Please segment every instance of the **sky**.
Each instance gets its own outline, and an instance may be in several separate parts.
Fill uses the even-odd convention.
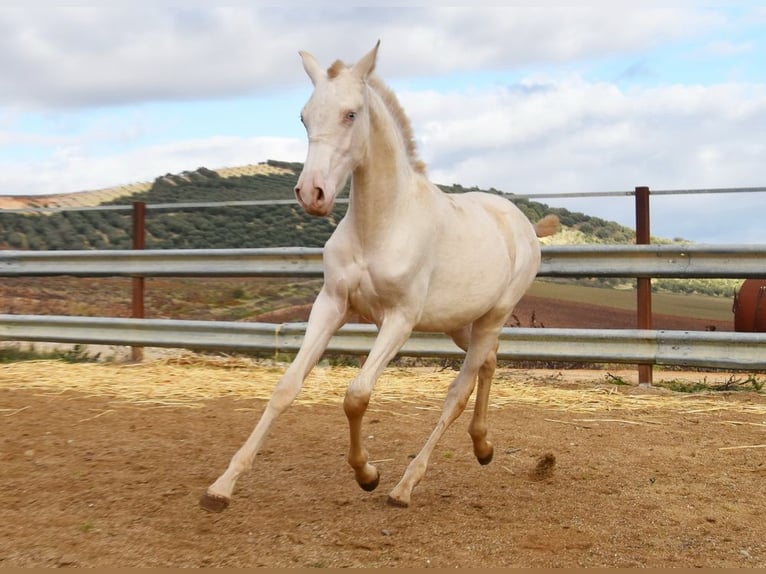
[[[503,7],[444,7],[425,5],[387,7],[282,1],[279,7],[247,2],[174,4],[137,2],[71,7],[31,1],[0,5],[0,195],[41,195],[89,190],[142,181],[203,166],[212,169],[276,160],[304,161],[308,143],[298,116],[312,89],[297,52],[307,50],[328,66],[337,58],[352,64],[381,40],[376,71],[398,96],[413,125],[419,152],[434,183],[493,188],[515,194],[627,191],[643,185],[655,190],[766,187],[766,10],[760,2],[733,2],[722,6],[693,2],[619,2],[573,5],[519,3]],[[652,196],[651,230],[654,237],[680,237],[701,243],[766,243],[766,193]],[[632,197],[544,198],[543,202],[635,227]]]

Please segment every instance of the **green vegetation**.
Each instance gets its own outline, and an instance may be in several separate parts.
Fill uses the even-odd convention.
[[[55,349],[50,351],[38,351],[32,346],[24,350],[18,345],[0,348],[0,364],[32,360],[59,360],[68,363],[98,362],[101,354],[89,355],[85,346],[77,344],[70,349],[64,350]]]
[[[294,201],[287,205],[214,207],[147,210],[145,245],[147,249],[255,248],[263,247],[322,247],[344,215],[347,205],[337,205],[329,218],[318,218],[307,215]],[[94,210],[28,214],[4,213],[0,209],[0,249],[36,250],[127,249],[131,247],[131,214],[129,210],[111,211]],[[198,202],[227,202],[294,198],[293,190],[303,165],[269,160],[268,165],[283,170],[277,173],[224,177],[205,167],[175,175],[169,174],[157,178],[149,190],[119,198],[103,205],[129,205],[135,201],[144,201],[147,205]],[[552,208],[545,204],[507,195],[533,222],[550,213],[558,215],[564,228],[549,243],[603,243],[620,244],[633,243],[635,238],[633,230],[609,221],[560,208]],[[695,280],[655,280],[655,291],[662,291],[730,297],[738,285],[736,280],[699,279]],[[625,279],[603,278],[591,281],[596,286],[625,287]],[[455,184],[441,187],[447,194],[481,190]],[[488,193],[503,194],[491,187]],[[669,241],[657,239],[658,243]]]
[[[697,380],[667,379],[655,380],[652,386],[670,390],[674,392],[683,393],[730,392],[741,391],[748,392],[761,392],[766,384],[766,380],[753,373],[745,373],[740,375],[732,374],[725,381],[715,382],[708,381],[707,377]],[[620,376],[607,372],[604,378],[606,382],[618,386],[628,386],[632,384]]]
[[[616,386],[628,386],[631,384],[621,376],[608,373],[606,373],[605,378],[606,382],[610,383]]]
[[[80,530],[84,533],[85,533],[89,532],[94,529],[94,524],[89,520],[86,521],[80,525]]]
[[[329,218],[314,218],[307,214],[295,203],[290,205],[264,206],[241,206],[206,208],[183,208],[176,210],[147,210],[146,229],[146,249],[237,248],[302,246],[322,247],[345,212],[346,205],[338,205]],[[44,250],[99,249],[130,249],[132,218],[129,210],[121,211],[70,211],[46,214],[30,214],[0,213],[0,249]],[[211,170],[200,168],[193,172],[158,177],[148,191],[116,199],[103,205],[129,205],[135,201],[157,204],[200,202],[225,202],[282,199],[291,199],[301,165],[269,162],[272,166],[293,170],[278,174],[246,175],[226,178]]]
[[[692,296],[703,294],[711,296],[724,297],[728,299],[732,297],[742,283],[742,280],[734,279],[696,278],[674,279],[661,278],[652,280],[652,287],[654,292],[663,292],[687,294]]]
[[[677,392],[685,393],[714,392],[723,392],[742,391],[759,392],[764,388],[765,380],[753,374],[747,374],[743,376],[731,375],[727,380],[719,383],[708,382],[705,377],[700,381],[667,380],[655,381],[653,386],[662,387]]]
[[[337,205],[330,218],[309,217],[295,202],[288,205],[219,207],[211,208],[181,208],[177,210],[147,210],[146,247],[150,249],[277,247],[295,246],[322,247],[345,213],[346,204]],[[48,214],[28,214],[0,213],[0,248],[30,250],[104,249],[127,249],[131,247],[131,211],[68,211]],[[103,205],[128,205],[135,201],[157,204],[201,202],[228,202],[258,200],[292,199],[301,164],[268,161],[269,165],[287,170],[281,173],[224,177],[204,167],[177,175],[168,174],[157,178],[149,190],[114,200]],[[510,197],[535,222],[547,213],[557,213],[565,226],[593,233],[596,240],[619,243],[632,241],[633,231],[617,224],[563,209],[553,209],[544,204]],[[460,193],[479,189],[454,185],[441,187],[447,193]],[[498,190],[492,189],[488,192],[500,194]],[[345,188],[340,197],[349,192]]]

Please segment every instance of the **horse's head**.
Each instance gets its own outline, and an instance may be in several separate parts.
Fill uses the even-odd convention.
[[[300,52],[304,67],[314,86],[314,91],[302,111],[301,119],[307,131],[309,144],[307,158],[295,189],[297,200],[306,212],[312,215],[325,216],[332,212],[337,192],[342,189],[351,173],[364,157],[369,129],[367,94],[365,83],[368,77],[374,70],[379,42],[374,48],[353,66],[346,66],[337,61],[329,70],[323,69],[315,58],[307,52]]]

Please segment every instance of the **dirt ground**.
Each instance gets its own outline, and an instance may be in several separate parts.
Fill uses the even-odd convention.
[[[608,385],[606,371],[498,371],[490,414],[490,438],[495,446],[495,460],[481,467],[472,456],[467,411],[444,436],[408,509],[388,507],[386,496],[433,428],[451,372],[431,368],[389,369],[377,387],[365,423],[368,448],[382,475],[379,489],[369,494],[358,488],[346,463],[347,430],[341,404],[345,381],[356,369],[324,366],[307,383],[301,398],[279,419],[252,471],[240,480],[231,507],[222,514],[208,514],[197,506],[198,497],[223,469],[252,428],[283,365],[256,363],[250,366],[153,361],[142,364],[65,364],[49,361],[0,365],[0,566],[87,567],[107,566],[460,567],[533,566],[554,567],[766,567],[766,543],[762,531],[766,500],[766,395],[750,392],[681,395],[658,389]],[[661,376],[709,379],[715,375],[666,373]],[[630,381],[631,371],[608,373]]]

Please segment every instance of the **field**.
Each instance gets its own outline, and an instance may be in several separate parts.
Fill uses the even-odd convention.
[[[0,364],[0,567],[206,566],[321,567],[493,567],[497,566],[708,567],[766,567],[766,543],[759,527],[766,505],[765,474],[766,397],[757,378],[747,391],[731,373],[656,371],[654,388],[637,387],[635,370],[606,366],[597,370],[523,370],[519,364],[499,368],[490,405],[490,438],[495,446],[495,461],[480,467],[472,456],[465,415],[444,435],[408,510],[386,506],[386,497],[435,424],[447,385],[454,376],[452,362],[393,363],[379,381],[364,423],[367,446],[382,475],[380,489],[370,494],[359,490],[346,463],[347,429],[341,405],[344,389],[357,370],[324,362],[314,370],[296,404],[278,421],[252,472],[241,478],[231,506],[224,514],[207,514],[196,503],[249,433],[285,365],[274,360],[186,354],[182,351],[149,349],[144,363],[125,363],[125,348],[85,348],[76,357],[101,352],[100,362],[70,364],[47,359]],[[237,279],[147,279],[146,316],[156,318],[280,322],[305,320],[320,284],[317,280]],[[335,223],[309,221],[293,207],[288,210],[180,212],[148,220],[149,247],[252,247],[285,241],[321,246]],[[293,197],[294,181],[282,171],[263,173],[259,170],[216,175],[207,169],[113,190],[37,199],[49,205],[91,205],[108,200],[161,202]],[[55,278],[5,278],[0,285],[0,313],[130,317],[131,280]],[[527,327],[634,328],[635,292],[538,281],[521,302],[507,324]],[[6,218],[0,246],[24,249],[128,247],[128,214],[87,212]],[[731,299],[657,294],[654,298],[655,329],[732,330]],[[561,220],[579,241],[633,242],[632,230],[560,209]],[[716,392],[678,393],[667,389],[718,385]],[[521,201],[524,209],[542,217],[542,205]],[[0,198],[5,207],[24,207],[22,198]]]
[[[54,361],[18,362],[0,366],[0,466],[4,483],[0,493],[0,567],[85,567],[118,566],[422,567],[569,566],[638,567],[766,567],[766,544],[759,526],[766,506],[765,476],[766,396],[750,392],[680,395],[662,389],[610,384],[611,380],[631,380],[631,371],[556,371],[500,369],[494,386],[489,421],[496,457],[488,467],[475,463],[466,431],[469,413],[458,419],[439,445],[409,509],[389,508],[384,499],[435,423],[445,388],[455,373],[438,367],[388,368],[377,387],[364,424],[367,445],[382,474],[380,489],[370,494],[359,490],[345,461],[347,432],[341,404],[344,387],[356,369],[320,365],[308,380],[298,402],[279,419],[252,472],[241,478],[230,509],[219,515],[199,510],[197,499],[249,433],[284,365],[267,361],[182,355],[138,364],[100,363],[66,364]],[[699,380],[700,373],[662,373],[660,377]],[[708,381],[725,375],[703,375]]]
[[[766,544],[757,526],[766,506],[764,450],[766,423],[766,396],[756,389],[688,394],[667,389],[704,384],[737,388],[735,374],[656,371],[654,388],[637,387],[635,370],[604,367],[599,370],[499,369],[491,398],[490,435],[496,458],[488,467],[475,463],[466,429],[468,414],[460,418],[440,443],[408,510],[388,507],[386,497],[435,424],[447,385],[454,376],[450,363],[388,368],[379,382],[365,420],[366,443],[383,477],[374,493],[360,491],[345,460],[348,438],[341,397],[356,368],[319,364],[296,402],[278,421],[252,472],[241,478],[231,508],[213,516],[198,508],[197,499],[249,434],[285,364],[270,360],[194,355],[178,350],[147,349],[147,360],[139,364],[121,362],[121,349],[109,349],[100,362],[68,364],[47,359],[0,364],[0,465],[5,488],[0,490],[0,566],[87,567],[111,566],[458,567],[528,566],[685,567],[766,567]],[[305,319],[320,282],[312,280],[147,279],[147,316],[198,319],[289,321]],[[520,304],[509,323],[523,326],[629,328],[635,325],[633,292],[538,282]],[[130,281],[121,279],[21,278],[4,281],[0,289],[1,312],[129,316]],[[731,303],[724,299],[658,295],[654,299],[656,328],[732,330]]]
[[[147,317],[210,320],[237,320],[279,322],[306,320],[313,299],[321,286],[321,281],[312,279],[226,278],[200,278],[178,279],[151,278],[146,280],[145,313]],[[537,281],[519,304],[508,324],[519,326],[594,328],[635,328],[635,291]],[[5,278],[0,286],[0,313],[31,314],[49,314],[130,317],[131,279],[103,278]],[[655,293],[653,297],[654,325],[657,329],[701,330],[712,329],[727,331],[733,330],[732,299],[724,297]]]

